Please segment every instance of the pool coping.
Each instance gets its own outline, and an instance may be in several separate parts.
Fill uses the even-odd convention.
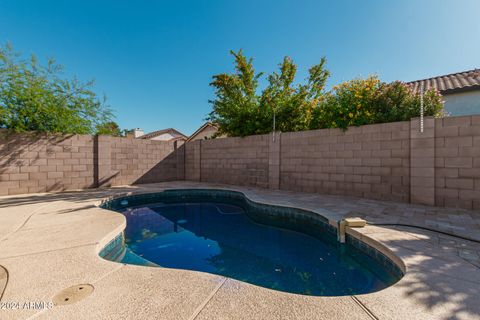
[[[413,319],[440,319],[445,313],[452,312],[450,307],[432,308],[424,305],[420,302],[405,295],[399,295],[397,291],[404,292],[410,281],[411,272],[416,276],[418,268],[417,260],[425,256],[425,252],[420,252],[416,255],[415,250],[407,252],[404,245],[399,246],[397,242],[407,239],[412,241],[410,236],[401,231],[385,228],[373,226],[368,226],[365,228],[351,228],[347,227],[347,233],[356,238],[367,243],[378,250],[387,255],[397,263],[395,259],[405,267],[406,276],[392,286],[375,293],[355,296],[351,298],[361,304],[360,309],[356,309],[359,317],[360,318],[364,316],[371,318],[370,312],[375,317],[381,319],[392,319],[397,318],[402,319],[406,317]],[[100,217],[94,218],[98,215],[111,220],[105,226],[106,231],[102,236],[92,237],[93,240],[87,243],[94,244],[92,254],[88,254],[88,258],[93,265],[105,264],[102,258],[97,255],[100,250],[120,233],[125,229],[125,218],[119,213],[104,209],[98,207],[99,203],[113,197],[144,193],[155,193],[168,189],[172,189],[193,188],[189,184],[178,182],[171,182],[169,183],[159,184],[142,187],[131,188],[114,188],[98,192],[89,202],[97,206],[88,210],[95,213],[92,221],[96,224],[102,224]],[[302,305],[300,298],[305,296],[288,293],[282,293],[280,297],[270,289],[262,288],[251,288],[257,286],[246,284],[238,284],[237,281],[231,281],[209,277],[211,281],[220,281],[214,286],[214,290],[207,295],[208,301],[204,300],[195,309],[196,317],[208,312],[219,312],[219,310],[210,310],[209,307],[215,304],[215,300],[221,297],[226,289],[224,283],[228,282],[230,286],[236,286],[240,291],[248,293],[258,290],[257,295],[275,296],[280,300],[285,295],[290,296],[289,300],[296,300],[289,303],[298,303]],[[441,252],[432,251],[428,256],[429,259],[438,260],[433,262],[441,265],[447,261],[456,265],[466,272],[459,272],[441,274],[449,278],[458,279],[464,281],[468,278],[472,279],[475,284],[480,282],[477,268],[475,274],[474,269],[468,268],[453,256],[447,256],[448,260],[443,257],[436,258]],[[259,201],[259,197],[254,195],[253,199],[249,195],[259,192],[269,193],[269,191],[252,188],[201,183],[192,185],[195,187],[203,189],[207,188],[227,190],[241,192],[251,201],[264,204],[285,206],[285,203],[279,204],[275,203],[275,200],[265,202]],[[33,316],[40,318],[48,316],[55,318],[55,315],[63,315],[68,314],[70,318],[81,317],[80,315],[75,313],[79,310],[88,310],[89,303],[78,303],[78,306],[55,308],[51,310],[43,310],[39,312],[25,312],[25,318]],[[347,318],[352,315],[347,310],[342,316],[342,307],[336,304],[337,300],[346,305],[345,299],[337,299],[337,297],[313,297],[315,303],[318,302],[329,301],[328,309],[332,305],[333,310],[338,313],[338,319]],[[5,236],[0,233],[0,240],[8,239],[3,242],[4,248],[9,249],[8,244],[15,239],[16,234],[20,232],[30,231],[30,229],[26,230],[20,230],[19,225],[24,226],[28,224],[20,219],[14,226],[13,231],[7,232]],[[9,263],[13,260],[18,259],[17,255],[4,256],[0,255],[0,265],[5,265],[11,277],[10,282],[15,282],[17,269],[13,268],[9,268]],[[5,291],[6,297],[3,299],[14,297],[24,297],[29,295],[19,292],[10,292],[9,290],[13,283],[9,283]],[[291,207],[314,212],[323,216],[319,211],[325,212],[323,208],[319,205],[318,210],[312,211],[310,205],[300,206],[289,206]],[[473,319],[477,315],[478,310],[472,307],[472,310],[462,311],[467,314],[460,319]],[[157,273],[159,268],[141,267],[149,271],[142,271],[138,268],[134,268],[138,274],[147,273]],[[205,277],[196,271],[177,271],[178,274],[184,276],[189,273],[198,278]],[[113,269],[102,277],[108,277],[118,271],[119,266],[111,266],[115,263],[107,263],[109,268]],[[77,220],[82,213],[87,211],[87,209],[80,209],[71,214]],[[330,223],[336,223],[336,213],[325,216]],[[36,255],[39,256],[47,254],[42,252],[24,252],[22,256]],[[50,250],[61,254],[63,249],[56,249],[52,242]],[[15,316],[15,312],[10,312],[5,315],[15,318],[23,318]],[[145,313],[155,314],[155,308],[151,310],[144,310]],[[54,212],[53,208],[49,209],[47,207],[43,209],[47,213]],[[22,216],[28,221],[34,214]],[[16,197],[3,197],[0,199],[9,199],[14,201]],[[429,286],[428,279],[423,279],[425,286]],[[462,292],[462,286],[454,288],[459,292]],[[366,309],[362,315],[360,310],[362,306]],[[81,270],[87,275],[89,270]],[[233,310],[223,310],[229,314]],[[74,205],[67,202],[66,207]],[[49,228],[49,224],[47,224],[41,227]],[[55,197],[55,195],[45,195],[48,197]],[[304,308],[308,311],[308,303]],[[35,223],[40,218],[36,216]],[[265,308],[275,307],[269,305]],[[250,299],[247,303],[253,303]],[[308,299],[310,304],[313,300]],[[43,223],[43,219],[38,221]],[[295,193],[301,196],[301,193]],[[2,213],[0,210],[0,219]],[[130,268],[121,268],[126,269],[130,270]],[[67,233],[63,236],[67,237]],[[67,278],[64,282],[68,282]],[[75,203],[75,206],[80,204]],[[37,195],[40,197],[44,195]]]

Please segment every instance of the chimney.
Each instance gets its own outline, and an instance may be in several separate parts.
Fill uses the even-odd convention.
[[[134,128],[136,129],[129,130],[126,135],[127,138],[138,138],[144,135],[144,134],[143,130],[139,128]]]
[[[135,128],[134,130],[133,128],[133,134],[134,138],[138,138],[144,135],[144,131],[143,130],[139,128]]]

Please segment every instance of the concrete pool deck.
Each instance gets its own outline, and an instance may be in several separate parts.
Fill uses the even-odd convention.
[[[480,213],[456,209],[446,209],[353,198],[191,182],[169,182],[149,185],[49,194],[34,194],[0,197],[0,264],[7,272],[0,270],[0,319],[281,319],[480,319],[480,244],[475,242],[421,229],[401,226],[368,226],[361,229],[350,229],[349,232],[374,246],[398,256],[406,266],[406,275],[393,286],[372,294],[337,297],[313,297],[279,292],[216,275],[193,271],[126,265],[105,260],[98,256],[98,251],[124,229],[125,221],[123,215],[96,207],[102,199],[128,192],[152,192],[175,188],[221,188],[240,191],[253,201],[304,208],[317,212],[333,222],[347,216],[363,216],[368,222],[410,224],[452,233],[472,239],[480,239]],[[25,307],[24,302],[51,302],[54,296],[66,288],[81,284],[92,284],[95,290],[84,299],[74,303],[41,310]]]

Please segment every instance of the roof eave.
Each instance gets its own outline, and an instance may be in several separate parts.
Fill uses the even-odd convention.
[[[468,92],[473,91],[480,90],[480,84],[478,85],[473,85],[465,87],[449,89],[445,90],[440,90],[440,92],[443,96],[444,95],[459,93]]]

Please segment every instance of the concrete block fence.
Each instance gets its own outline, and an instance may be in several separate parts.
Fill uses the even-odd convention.
[[[190,142],[185,145],[185,180],[224,183],[294,191],[357,196],[372,199],[471,209],[480,209],[480,115],[439,119],[425,118],[422,133],[419,118],[410,121],[352,127],[345,131],[338,129],[326,129],[298,132],[281,133],[253,136],[242,138],[230,138]]]
[[[139,140],[106,136],[72,135],[60,135],[27,133],[17,134],[0,129],[0,195],[9,195],[42,192],[73,190],[108,186],[176,180],[182,176],[177,174],[177,166],[183,171],[183,166],[177,164],[179,151],[173,143],[159,141]]]
[[[346,131],[330,129],[251,136],[243,138],[229,138],[193,141],[181,146],[168,142],[101,136],[76,135],[64,136],[40,134],[12,134],[0,129],[0,195],[67,190],[179,180],[201,181],[296,191],[357,196],[367,198],[471,209],[480,209],[480,115],[439,119],[425,118],[422,133],[419,118],[409,121],[353,127]]]
[[[79,135],[65,136],[38,134],[13,134],[1,129],[0,134],[0,195],[7,195],[73,189],[83,189],[95,186],[94,175],[94,137]]]

